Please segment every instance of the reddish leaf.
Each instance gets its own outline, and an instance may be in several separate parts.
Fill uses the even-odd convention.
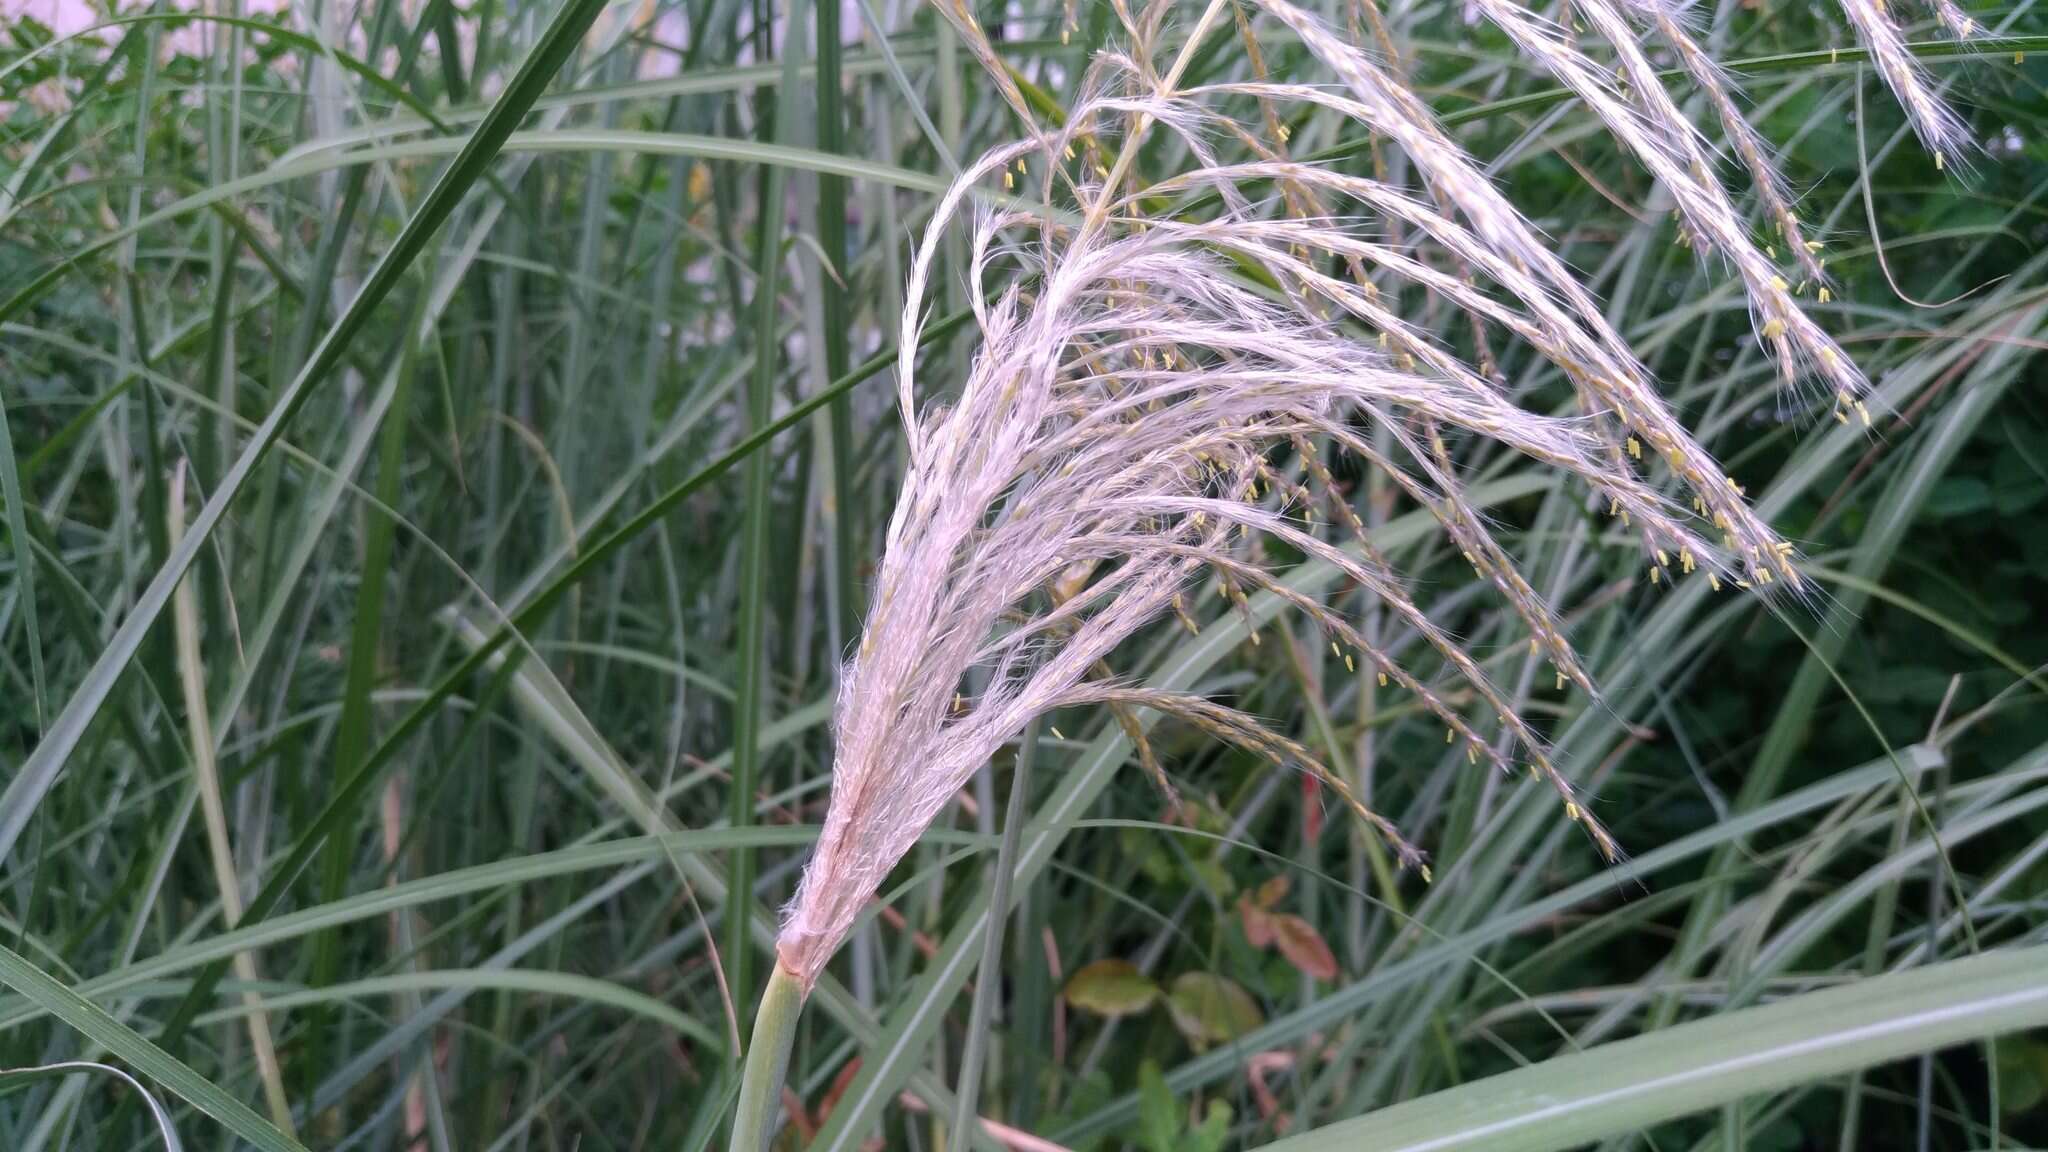
[[[1273,916],[1273,929],[1280,952],[1297,970],[1317,980],[1334,981],[1338,974],[1338,965],[1331,949],[1314,927],[1298,915]]]
[[[1322,782],[1315,774],[1304,772],[1301,776],[1301,790],[1303,802],[1303,828],[1305,840],[1311,844],[1319,842],[1325,823],[1325,810],[1321,796]]]
[[[1256,891],[1255,899],[1261,908],[1271,910],[1277,907],[1289,890],[1289,878],[1285,875],[1277,875],[1262,883]]]
[[[856,1056],[846,1062],[836,1076],[816,1109],[815,1126],[822,1128],[845,1092],[860,1070],[861,1062],[860,1057]]]
[[[1245,935],[1251,946],[1262,951],[1272,946],[1275,938],[1275,932],[1272,915],[1248,896],[1243,896],[1237,901]]]

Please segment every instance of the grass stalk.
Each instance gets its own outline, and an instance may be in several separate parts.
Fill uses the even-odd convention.
[[[730,1152],[766,1152],[781,1105],[781,1094],[805,995],[799,978],[780,962],[774,966],[762,994],[745,1055],[744,1069],[735,1108]]]
[[[197,599],[190,575],[177,586],[173,606],[178,668],[186,714],[194,776],[224,925],[231,931],[243,917],[241,883],[230,843],[205,686],[204,666],[201,655]],[[253,952],[237,951],[231,960],[238,979],[248,986],[241,996],[248,1009],[247,1028],[272,1123],[288,1135],[294,1135],[290,1103],[283,1086],[282,1072],[268,1018],[256,989],[258,972]],[[172,479],[167,510],[169,539],[174,548],[185,538],[184,495],[185,468],[181,464]]]

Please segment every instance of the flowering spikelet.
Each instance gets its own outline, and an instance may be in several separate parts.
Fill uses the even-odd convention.
[[[1907,48],[1904,36],[1886,8],[1884,0],[1841,0],[1841,7],[1883,79],[1904,111],[1922,145],[1935,156],[1938,166],[1967,161],[1971,145],[1966,127],[1933,88],[1927,72]],[[1967,35],[1968,20],[1950,6],[1943,18],[1958,35]]]
[[[1735,85],[1724,69],[1712,59],[1679,19],[1657,0],[1630,0],[1638,17],[1649,22],[1676,52],[1683,70],[1709,101],[1729,143],[1749,177],[1767,214],[1805,279],[1819,289],[1830,282],[1817,256],[1821,244],[1808,240],[1792,206],[1790,193],[1780,172],[1771,159],[1769,145],[1738,108],[1732,96]]]
[[[1938,19],[1954,38],[1961,40],[1973,38],[1979,30],[1974,20],[1951,0],[1931,0],[1931,5]]]
[[[1868,388],[1856,366],[1794,301],[1789,283],[1751,239],[1745,224],[1713,171],[1705,143],[1669,97],[1622,14],[1609,0],[1575,0],[1575,6],[1615,49],[1631,98],[1626,102],[1591,60],[1566,41],[1559,30],[1511,0],[1477,0],[1478,6],[1520,46],[1568,85],[1671,194],[1690,235],[1702,248],[1722,256],[1742,279],[1750,300],[1759,336],[1775,357],[1788,384],[1801,378],[1803,364],[1824,379],[1842,407],[1852,406]]]
[[[1349,450],[1424,509],[1529,629],[1530,644],[1566,678],[1592,690],[1552,609],[1523,576],[1464,490],[1447,440],[1485,439],[1559,472],[1637,530],[1662,577],[1702,569],[1712,578],[1797,581],[1788,552],[1669,410],[1589,295],[1407,90],[1287,0],[1259,0],[1346,84],[1346,93],[1263,81],[1174,91],[1139,51],[1098,56],[1072,115],[1055,131],[987,153],[940,200],[911,266],[897,381],[908,457],[860,647],[841,674],[831,808],[778,940],[781,963],[809,987],[885,877],[975,771],[1041,713],[1075,705],[1152,708],[1278,765],[1314,773],[1413,866],[1422,856],[1303,747],[1220,702],[1105,680],[1102,662],[1138,630],[1170,613],[1195,628],[1187,593],[1208,579],[1240,614],[1256,592],[1300,611],[1352,670],[1409,694],[1475,762],[1533,774],[1610,858],[1617,849],[1532,728],[1452,633],[1426,613],[1371,543],[1319,454]],[[914,358],[924,297],[944,232],[966,216],[973,191],[1028,156],[1048,204],[1070,195],[1078,214],[980,209],[969,245],[979,349],[948,402],[921,405]],[[1575,382],[1595,415],[1555,416],[1522,409],[1429,334],[1394,313],[1360,268],[1403,280],[1529,343]],[[1213,145],[1258,134],[1218,109],[1234,96],[1252,98],[1263,122],[1280,105],[1310,103],[1347,114],[1405,150],[1445,206],[1432,206],[1393,186],[1286,160],[1271,147],[1226,164]],[[1338,611],[1277,581],[1258,560],[1260,537],[1342,572],[1434,665],[1426,679]],[[1069,156],[1076,141],[1102,143],[1131,126],[1158,125],[1188,148],[1191,169],[1126,193],[1108,168]],[[1340,198],[1443,246],[1472,277],[1447,274],[1354,221],[1315,215],[1272,216],[1252,190],[1277,185],[1292,209]],[[1654,451],[1693,492],[1698,518],[1641,478],[1608,425]],[[1146,206],[1204,191],[1221,205],[1208,218],[1147,217]],[[1142,50],[1157,32],[1157,3],[1125,27]],[[1336,509],[1334,542],[1313,517],[1324,506]]]

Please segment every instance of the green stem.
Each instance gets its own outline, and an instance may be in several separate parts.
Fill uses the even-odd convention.
[[[779,962],[774,968],[761,997],[747,1051],[729,1148],[730,1152],[765,1152],[774,1129],[774,1121],[805,993],[799,977]]]

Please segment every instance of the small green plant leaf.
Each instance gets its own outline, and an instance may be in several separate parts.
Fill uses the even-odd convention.
[[[1234,1113],[1230,1105],[1220,1100],[1213,1100],[1208,1103],[1202,1123],[1190,1132],[1185,1147],[1191,1152],[1221,1152],[1229,1135],[1229,1129]]]
[[[1139,1075],[1139,1131],[1142,1142],[1152,1152],[1176,1152],[1183,1123],[1182,1110],[1172,1091],[1167,1085],[1156,1062],[1148,1059],[1141,1064]]]
[[[1262,1025],[1264,1021],[1263,1012],[1247,991],[1235,982],[1207,972],[1191,972],[1174,979],[1167,1003],[1176,1026],[1197,1046],[1230,1041]]]
[[[1157,984],[1129,961],[1111,958],[1091,963],[1077,971],[1066,984],[1063,994],[1071,1005],[1093,1014],[1113,1018],[1141,1013],[1157,1002],[1161,993]]]

